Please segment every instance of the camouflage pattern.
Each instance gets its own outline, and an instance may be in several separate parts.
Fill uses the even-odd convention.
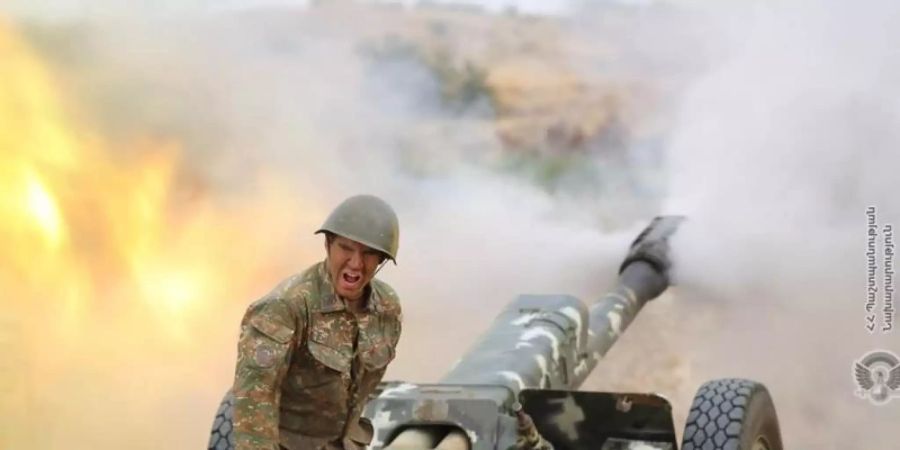
[[[242,321],[234,386],[234,436],[237,449],[267,449],[310,450],[324,448],[343,448],[349,450],[364,447],[372,437],[371,424],[360,418],[362,411],[394,356],[401,329],[401,314],[399,301],[394,291],[385,283],[373,279],[367,288],[366,303],[361,311],[353,313],[340,297],[336,296],[324,263],[320,262],[300,274],[288,278],[267,295],[249,307]]]
[[[422,444],[414,448],[438,448],[438,444],[446,444],[446,438],[456,430],[469,439],[466,445],[440,446],[445,450],[547,450],[551,447],[566,449],[594,448],[601,449],[675,450],[675,432],[671,417],[671,406],[665,398],[651,394],[626,394],[535,389],[524,389],[517,396],[502,386],[480,385],[416,384],[401,382],[382,383],[383,392],[366,407],[365,415],[371,418],[377,432],[371,444],[371,449],[391,449],[412,448],[404,445],[395,446],[407,433],[416,432]],[[621,446],[624,442],[638,445],[633,447]],[[630,408],[619,407],[626,400]]]
[[[599,448],[612,443],[615,429],[642,430],[643,436],[634,431],[632,441],[640,435],[645,450],[674,448],[675,434],[670,405],[664,398],[652,395],[581,392],[568,390],[577,388],[586,376],[585,367],[594,367],[588,360],[594,355],[586,349],[595,332],[611,345],[620,333],[588,326],[589,308],[573,297],[562,295],[521,295],[504,309],[490,328],[438,384],[384,383],[381,394],[366,407],[365,416],[371,418],[376,431],[372,449],[390,447],[397,435],[397,430],[412,426],[430,432],[426,424],[451,425],[461,430],[469,437],[469,450],[545,450],[552,443],[558,448],[586,448],[571,444],[585,440],[590,436]],[[521,404],[533,423],[525,423],[517,411],[516,404]],[[611,304],[618,305],[619,298],[607,298]]]
[[[514,450],[554,450],[554,448],[538,431],[531,417],[525,412],[520,403],[517,403],[512,407],[517,419],[517,430],[518,438]]]
[[[465,432],[471,444],[468,448],[472,450],[506,449],[516,443],[516,422],[515,417],[502,413],[510,409],[515,399],[509,390],[501,386],[454,385],[438,384],[417,384],[392,382],[382,384],[383,390],[366,408],[365,416],[370,418],[375,429],[375,435],[371,444],[371,449],[379,449],[391,445],[394,441],[400,428],[412,424],[435,424],[451,425]]]
[[[409,433],[417,442],[426,442],[425,448],[441,448],[445,450],[547,450],[552,445],[558,448],[597,448],[603,450],[645,449],[670,450],[677,448],[670,404],[665,398],[650,394],[591,393],[575,391],[633,320],[645,304],[662,293],[669,285],[668,239],[682,220],[679,216],[658,217],[633,243],[613,289],[588,306],[576,298],[565,295],[520,295],[504,309],[491,326],[437,385],[402,383],[384,384],[382,393],[366,407],[365,416],[370,418],[376,430],[371,449],[388,448]],[[461,433],[468,438],[468,445],[446,444],[447,438]]]
[[[655,219],[632,244],[621,269],[619,278],[611,290],[587,307],[577,298],[566,295],[521,295],[508,305],[495,320],[490,329],[479,338],[474,345],[440,382],[448,384],[493,384],[505,386],[516,393],[525,388],[559,389],[576,389],[624,332],[646,303],[661,294],[669,286],[668,270],[671,265],[668,259],[668,239],[684,219],[679,216],[663,216]]]

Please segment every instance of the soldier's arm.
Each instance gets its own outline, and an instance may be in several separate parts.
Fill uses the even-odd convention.
[[[269,450],[278,449],[278,435],[280,388],[289,365],[294,342],[297,336],[302,336],[302,329],[305,325],[303,315],[292,310],[288,302],[280,298],[267,298],[251,306],[243,319],[238,347],[238,355],[233,388],[234,400],[233,421],[236,450]]]
[[[395,317],[392,336],[393,340],[392,344],[395,349],[399,341],[402,329],[402,313],[399,306],[397,308],[397,314]]]
[[[390,344],[395,349],[399,341],[402,328],[402,307],[397,293],[389,285],[384,285],[385,295],[387,298],[387,305],[386,318],[388,322],[388,328],[386,331],[387,336],[390,340]]]

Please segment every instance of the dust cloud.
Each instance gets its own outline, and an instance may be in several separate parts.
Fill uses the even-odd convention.
[[[660,392],[673,401],[676,425],[683,422],[695,390],[705,380],[728,377],[752,378],[766,384],[774,396],[786,448],[893,448],[890,428],[900,416],[890,408],[876,407],[856,396],[851,364],[871,349],[897,349],[894,335],[866,332],[866,207],[877,207],[879,226],[896,221],[900,202],[891,186],[900,160],[896,77],[900,62],[891,43],[897,40],[896,28],[890,25],[900,12],[890,1],[849,5],[838,2],[792,2],[788,4],[751,4],[696,8],[677,21],[647,19],[632,32],[632,57],[644,61],[643,67],[669,74],[671,119],[665,147],[666,198],[659,212],[689,217],[673,241],[676,286],[662,298],[650,304],[586,384],[593,389]],[[592,16],[579,27],[594,33],[612,21]],[[667,39],[678,23],[688,42]]]
[[[141,164],[147,148],[131,144],[142,137],[177,142],[168,197],[161,210],[164,235],[158,246],[200,249],[183,259],[216,275],[216,283],[178,317],[179,327],[170,337],[167,315],[131,298],[128,281],[101,287],[80,311],[79,333],[37,337],[45,307],[27,306],[14,322],[29,351],[22,357],[28,395],[9,404],[27,412],[9,438],[30,448],[195,448],[205,444],[211,417],[232,376],[237,326],[246,305],[284,277],[320,259],[322,242],[311,234],[329,209],[344,197],[363,192],[381,195],[397,209],[403,230],[397,266],[389,266],[380,275],[400,292],[404,309],[404,335],[387,378],[427,382],[439,379],[507,302],[520,293],[569,293],[591,301],[608,285],[629,240],[654,213],[673,212],[691,217],[674,243],[679,286],[647,308],[586,384],[590,388],[663,392],[673,401],[679,429],[696,386],[707,379],[738,375],[766,382],[774,395],[787,445],[811,448],[888,448],[887,427],[899,416],[854,398],[849,365],[873,346],[891,347],[864,332],[862,311],[864,206],[875,203],[887,221],[898,206],[887,185],[895,157],[896,89],[890,46],[897,34],[886,25],[898,10],[886,3],[863,7],[798,5],[742,9],[755,20],[738,22],[732,12],[694,10],[689,27],[644,28],[630,49],[644,53],[621,73],[653,79],[669,103],[660,115],[666,138],[645,196],[606,191],[612,202],[591,190],[551,190],[502,166],[504,148],[489,122],[495,113],[485,101],[448,107],[435,74],[407,57],[381,58],[366,44],[408,24],[402,11],[335,4],[310,13],[284,7],[210,13],[186,12],[143,20],[123,14],[65,26],[24,23],[14,29],[28,37],[56,78],[76,125],[104,137],[107,158],[113,167]],[[198,232],[183,236],[177,231],[200,203],[206,211]],[[42,289],[12,283],[12,274],[0,280],[38,306]],[[581,38],[594,19],[585,18],[571,34],[562,33],[561,49]],[[78,261],[103,270],[114,261],[92,261],[92,246],[83,247]],[[704,42],[703,61],[692,60],[685,42]],[[583,74],[611,69],[597,61],[579,61]],[[641,158],[617,167],[646,176]],[[608,16],[596,23],[628,31],[630,22],[611,23]],[[48,345],[59,335],[74,337],[61,349]],[[654,147],[629,149],[654,160]],[[625,15],[640,24],[654,15]],[[606,36],[622,44],[635,35]],[[475,38],[456,45],[479,47]],[[725,32],[722,23],[743,25]]]
[[[670,196],[666,209],[688,215],[691,219],[674,241],[678,286],[673,293],[675,303],[684,306],[686,313],[676,310],[670,320],[686,323],[693,348],[684,349],[693,360],[693,375],[697,380],[725,376],[740,376],[764,381],[774,395],[787,448],[892,448],[889,429],[900,417],[895,409],[876,407],[854,396],[851,365],[867,351],[883,347],[896,351],[896,338],[889,334],[870,335],[865,328],[865,209],[874,204],[881,224],[897,220],[900,201],[891,185],[900,159],[900,141],[896,78],[900,63],[892,44],[900,35],[891,24],[900,10],[891,2],[796,2],[756,7],[745,28],[730,36],[734,49],[691,88],[685,98],[669,142]],[[691,317],[699,309],[712,316],[699,323]]]
[[[12,267],[2,278],[12,316],[4,318],[3,342],[18,363],[3,382],[14,393],[1,406],[16,418],[1,432],[13,448],[191,448],[204,446],[215,408],[231,381],[239,321],[245,307],[281,279],[322,258],[322,241],[311,233],[331,208],[346,196],[364,192],[384,196],[399,212],[403,235],[398,266],[385,268],[382,275],[402,294],[407,329],[389,378],[436,381],[504,304],[521,292],[594,292],[614,274],[615,263],[627,243],[627,234],[607,236],[595,230],[589,216],[526,180],[484,165],[502,149],[489,125],[472,124],[491,115],[482,104],[446,109],[433,76],[406,59],[375,61],[359,43],[391,24],[377,14],[366,26],[347,27],[366,11],[338,6],[310,17],[301,10],[266,10],[143,19],[126,16],[63,25],[38,22],[4,25],[4,34],[17,44],[8,67],[28,66],[22,78],[46,81],[33,92],[9,83],[12,102],[35,104],[22,117],[42,126],[3,130],[24,155],[4,154],[15,176],[20,165],[40,172],[38,214],[31,218],[15,208],[3,211],[22,224],[22,253],[3,254]],[[48,148],[30,148],[48,128],[65,136],[66,164],[58,164]],[[41,244],[43,229],[64,230],[66,238],[52,248]],[[38,269],[27,254],[44,256],[55,265]],[[69,280],[81,288],[66,304]],[[62,112],[47,118],[45,112],[58,106]],[[28,281],[15,277],[20,272],[32,274]]]

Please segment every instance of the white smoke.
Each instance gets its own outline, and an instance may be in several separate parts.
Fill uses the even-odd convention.
[[[402,235],[397,267],[389,266],[380,274],[400,292],[406,318],[402,343],[388,377],[435,382],[506,303],[520,293],[555,293],[596,294],[615,274],[615,266],[631,232],[609,237],[594,229],[590,216],[518,177],[483,167],[502,150],[486,117],[483,104],[460,110],[444,107],[433,74],[403,54],[396,58],[373,58],[365,45],[404,23],[390,11],[338,6],[307,15],[300,10],[269,10],[148,18],[120,17],[76,24],[85,28],[31,30],[85,118],[113,141],[130,136],[160,135],[182,143],[184,164],[177,176],[176,199],[190,195],[190,185],[196,184],[225,212],[237,205],[264,201],[267,190],[291,193],[297,203],[261,210],[283,224],[273,231],[261,225],[234,239],[252,240],[275,261],[271,267],[305,268],[323,256],[321,237],[311,235],[327,211],[347,196],[364,192],[383,196],[400,215]],[[88,352],[58,367],[58,374],[33,374],[38,394],[24,424],[33,427],[29,438],[36,448],[95,448],[127,446],[134,448],[186,448],[204,445],[219,400],[232,381],[238,325],[244,308],[267,290],[263,285],[258,292],[235,292],[233,298],[215,299],[216,309],[186,330],[184,347],[150,346],[138,355],[109,341],[116,354]],[[132,331],[156,340],[152,322]],[[136,150],[117,146],[114,158],[130,159]],[[130,307],[118,297],[108,300],[126,314]],[[268,273],[268,284],[291,274]],[[59,377],[81,385],[76,392]],[[38,416],[53,413],[46,423],[39,423]],[[67,38],[53,42],[55,31]],[[167,430],[149,437],[150,429]],[[67,50],[79,58],[66,59]]]
[[[651,14],[626,15],[620,30],[638,30],[632,50],[646,52],[646,74],[629,60],[630,73],[661,79],[663,93],[681,89],[698,69],[707,70],[686,95],[671,95],[679,107],[665,151],[668,201],[664,211],[690,216],[674,243],[678,281],[673,297],[650,304],[588,383],[594,387],[664,392],[673,400],[679,429],[694,390],[704,379],[734,376],[760,379],[772,389],[789,448],[889,448],[888,427],[899,417],[888,408],[875,409],[852,395],[851,362],[872,347],[890,347],[890,338],[875,339],[863,331],[864,207],[875,203],[886,222],[900,206],[889,188],[897,156],[897,59],[891,46],[900,36],[890,25],[899,10],[887,2],[856,6],[830,2],[764,6],[737,20],[732,12],[696,10],[686,16],[663,14],[654,27]],[[443,108],[433,77],[405,59],[389,65],[372,64],[358,43],[397,26],[381,15],[365,22],[356,8],[338,9],[311,19],[300,11],[247,11],[149,21],[121,18],[99,25],[78,48],[82,64],[70,69],[90,81],[94,65],[108,77],[89,85],[99,92],[134,89],[133,102],[112,129],[124,133],[148,128],[187,139],[191,170],[200,170],[221,202],[253,201],[266,175],[289,181],[282,187],[296,193],[299,205],[325,211],[348,195],[365,192],[383,196],[398,209],[403,231],[398,265],[382,272],[401,294],[406,320],[398,358],[387,376],[418,381],[437,380],[504,305],[519,293],[570,293],[590,301],[608,283],[637,224],[626,220],[612,233],[600,233],[595,215],[616,215],[623,204],[553,195],[518,178],[483,168],[501,149],[490,126],[471,125],[485,116],[480,108],[455,116]],[[97,442],[127,442],[136,448],[203,446],[219,394],[230,382],[238,320],[247,299],[228,299],[215,336],[228,336],[223,342],[208,342],[216,361],[195,370],[196,380],[176,379],[161,361],[159,372],[177,420],[156,409],[132,406],[172,432],[135,443],[123,418],[116,422],[116,435]],[[92,449],[86,430],[99,430],[116,412],[115,402],[140,404],[140,385],[132,393],[92,405],[90,415],[71,407],[57,418],[55,442]],[[282,257],[317,254],[322,242],[310,234],[318,222],[283,211],[271,212],[297,225],[297,235],[271,237],[283,243]],[[573,41],[615,26],[615,14],[573,31]],[[577,61],[587,73],[611,68],[593,61]],[[695,47],[677,46],[682,32],[700,40]],[[743,24],[724,34],[722,24]],[[298,269],[315,261],[296,261]]]
[[[744,376],[766,382],[775,397],[787,448],[892,448],[889,430],[899,417],[893,409],[877,408],[853,396],[851,364],[869,350],[886,346],[897,352],[896,339],[865,332],[865,208],[875,204],[882,222],[897,220],[900,202],[891,187],[900,156],[900,106],[896,81],[900,62],[893,44],[900,36],[893,23],[900,9],[892,2],[796,2],[757,8],[746,30],[732,36],[737,44],[728,57],[694,85],[683,104],[668,149],[672,196],[667,208],[691,217],[674,241],[678,282],[675,294],[688,310],[716,309],[718,323],[700,325],[692,353],[697,377]]]

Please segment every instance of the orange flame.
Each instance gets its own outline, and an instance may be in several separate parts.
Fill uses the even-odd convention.
[[[276,176],[261,177],[256,198],[238,205],[221,206],[188,169],[178,142],[141,139],[128,143],[128,155],[112,154],[112,144],[89,132],[63,94],[63,87],[11,27],[0,20],[0,246],[0,349],[11,366],[0,369],[0,448],[181,448],[202,446],[217,399],[229,383],[238,321],[243,308],[278,278],[288,274],[298,257],[288,245],[266,242],[274,236],[293,237],[321,216],[319,208],[302,208]],[[172,428],[172,416],[200,421],[194,430],[159,434],[159,427]],[[205,402],[186,412],[173,400],[189,395]],[[200,183],[200,195],[185,195]],[[307,219],[283,211],[306,212]],[[266,230],[255,240],[250,230]]]

